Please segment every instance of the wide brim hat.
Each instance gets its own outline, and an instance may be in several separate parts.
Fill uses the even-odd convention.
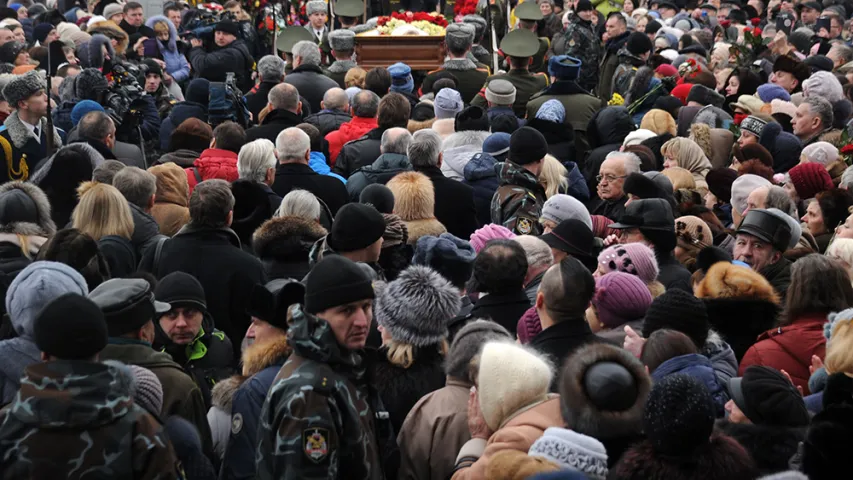
[[[296,26],[292,26],[284,29],[280,32],[276,41],[276,46],[277,50],[287,53],[292,53],[293,46],[300,41],[313,41],[313,34],[305,28]]]
[[[364,5],[362,1],[354,0],[339,0],[333,4],[333,10],[336,16],[351,17],[359,17],[364,15]]]
[[[522,58],[534,56],[538,51],[540,46],[538,37],[532,31],[520,29],[516,29],[511,31],[505,35],[500,44],[500,49],[505,55]]]

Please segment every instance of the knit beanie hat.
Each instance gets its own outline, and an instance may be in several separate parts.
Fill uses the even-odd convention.
[[[487,137],[483,143],[482,149],[484,153],[486,153],[497,159],[502,156],[505,159],[509,151],[511,135],[509,133],[501,132],[493,133]]]
[[[569,195],[563,194],[556,194],[547,200],[542,208],[540,220],[549,220],[557,224],[565,220],[573,219],[580,220],[592,230],[592,221],[589,212],[582,202]]]
[[[123,12],[123,8],[122,4],[116,3],[112,3],[107,5],[103,9],[103,16],[108,20],[115,15]]]
[[[385,230],[385,221],[381,214],[372,206],[354,203],[350,203],[340,208],[334,219],[327,241],[332,249],[339,252],[350,252],[366,248],[381,238]]]
[[[628,133],[623,141],[623,146],[631,146],[640,145],[644,141],[659,135],[653,131],[641,128]],[[647,127],[650,125],[646,125]]]
[[[671,91],[671,95],[681,101],[683,105],[687,105],[687,98],[694,85],[690,83],[685,83],[678,85]]]
[[[657,109],[650,110],[644,115],[640,124],[640,129],[645,129],[655,133],[655,135],[660,135],[667,133],[674,136],[677,132],[677,126],[673,117],[667,111]]]
[[[831,103],[839,102],[844,97],[843,88],[839,81],[833,73],[824,71],[819,71],[812,74],[802,84],[805,97],[820,97],[825,99]]]
[[[754,425],[780,426],[798,428],[806,427],[809,423],[810,417],[802,396],[791,382],[780,372],[774,368],[757,365],[750,365],[744,372],[743,376],[729,379],[729,389],[732,399]]]
[[[479,253],[485,246],[488,241],[495,239],[511,239],[515,238],[515,234],[504,226],[495,224],[488,224],[476,230],[471,234],[470,243],[475,252]]]
[[[84,296],[76,293],[66,293],[52,300],[39,312],[33,323],[33,341],[42,353],[64,360],[86,360],[96,355],[107,345],[108,339],[107,328],[104,316],[99,307]]]
[[[383,214],[389,214],[393,212],[395,201],[392,191],[385,185],[377,183],[366,186],[359,196],[359,203],[371,206]]]
[[[563,123],[565,119],[566,113],[564,106],[559,100],[552,99],[543,103],[537,112],[535,118],[559,124]]]
[[[725,167],[719,167],[709,171],[705,178],[710,191],[720,202],[727,203],[731,203],[732,189],[733,182],[738,178],[737,172],[731,168]]]
[[[163,390],[162,385],[158,377],[151,370],[135,365],[127,365],[131,370],[134,380],[134,388],[132,393],[135,403],[146,410],[152,415],[157,416],[161,415],[163,404]]]
[[[731,204],[736,211],[742,214],[747,210],[747,197],[755,189],[766,186],[772,186],[771,182],[764,178],[753,174],[745,174],[737,177],[732,184],[731,189]]]
[[[830,176],[824,166],[818,163],[806,163],[797,165],[788,171],[788,175],[797,193],[802,200],[813,198],[820,192],[832,189],[834,185]]]
[[[659,273],[657,261],[653,249],[641,243],[615,244],[603,250],[598,257],[599,268],[603,273],[618,272],[623,272],[638,276],[642,280],[644,284],[648,284],[656,280]]]
[[[92,100],[82,100],[74,106],[71,112],[71,121],[76,126],[85,115],[93,111],[104,112],[104,108],[98,103]]]
[[[753,115],[748,115],[741,123],[740,128],[743,130],[751,133],[759,138],[763,129],[766,125],[767,121]]]
[[[49,33],[55,29],[53,25],[49,23],[39,23],[33,30],[33,39],[40,44],[43,44],[45,40]]]
[[[447,322],[457,315],[461,306],[459,292],[450,282],[428,267],[417,265],[413,265],[402,271],[397,278],[386,286],[378,297],[374,311],[378,325],[382,326],[394,339],[413,346],[421,347],[437,344],[448,335]]]
[[[609,329],[614,329],[626,323],[643,318],[652,302],[652,296],[646,284],[637,276],[617,271],[603,275],[596,280],[596,290],[592,303],[596,310],[598,318],[602,325]]]
[[[431,268],[449,280],[455,285],[463,285],[470,278],[476,253],[470,242],[443,232],[439,237],[429,235],[420,237],[417,242],[412,260],[412,265],[423,265]]]
[[[201,78],[197,78],[192,80],[191,80],[187,87],[185,98],[187,102],[194,102],[202,105],[207,106],[209,102],[210,90],[210,83],[207,79]]]
[[[553,374],[552,366],[542,357],[530,350],[512,343],[501,341],[492,341],[485,345],[480,356],[477,386],[481,410],[487,425],[495,431],[518,410],[531,404],[546,399]]]
[[[486,100],[492,104],[506,106],[511,105],[515,102],[517,91],[514,85],[510,81],[498,79],[497,80],[493,80],[488,83],[485,93]]]
[[[311,269],[305,280],[305,312],[315,314],[330,308],[365,299],[371,299],[375,296],[371,280],[358,264],[340,255],[327,255]]]
[[[625,48],[633,55],[638,56],[653,50],[653,44],[647,35],[641,32],[634,32],[629,35],[625,44]]]
[[[682,246],[690,246],[702,249],[713,245],[713,237],[710,229],[705,221],[695,216],[690,215],[678,217],[675,221],[675,227],[678,244]]]
[[[537,439],[529,449],[528,455],[544,458],[557,464],[564,470],[577,471],[586,475],[588,479],[599,480],[604,480],[608,475],[607,453],[603,444],[595,438],[581,434],[565,428],[550,427],[545,430],[542,436]]]
[[[512,341],[511,334],[501,325],[490,320],[472,320],[464,325],[454,336],[446,358],[445,368],[446,374],[460,378],[467,379],[469,375],[469,365],[472,359],[480,353],[485,343],[494,340]]]
[[[34,333],[33,326],[36,317],[40,310],[50,301],[65,294],[74,294],[84,296],[88,294],[88,287],[86,281],[78,271],[63,263],[48,261],[37,261],[32,263],[15,276],[7,291],[5,302],[6,311],[17,334],[21,337],[31,339]]]
[[[535,307],[535,306],[528,309],[520,318],[516,325],[516,334],[518,341],[521,345],[526,345],[537,335],[542,331],[541,321]]]
[[[508,160],[519,165],[525,165],[541,161],[548,153],[548,145],[546,140],[542,133],[530,127],[525,127],[518,128],[511,136]]]
[[[390,89],[391,92],[401,92],[412,93],[414,87],[414,83],[410,67],[404,63],[398,62],[388,67],[387,70],[391,76],[392,82]]]
[[[204,289],[201,283],[193,276],[184,272],[177,271],[167,275],[160,279],[154,291],[155,299],[161,302],[170,304],[172,308],[186,306],[191,306],[202,312],[207,312],[206,296]]]
[[[433,102],[435,117],[437,120],[446,119],[454,119],[457,113],[461,112],[464,106],[460,93],[454,89],[444,88],[437,93]]]
[[[810,144],[803,148],[801,155],[807,158],[811,162],[817,163],[826,167],[839,159],[839,149],[830,143],[821,141]]]
[[[665,377],[654,384],[650,392],[643,419],[644,431],[654,450],[661,454],[675,456],[689,456],[699,447],[708,443],[714,426],[716,408],[708,389],[698,380],[686,374],[672,374]]]
[[[760,85],[757,90],[757,94],[763,103],[770,103],[774,100],[778,100],[786,102],[790,102],[791,96],[785,89],[778,85],[771,83],[765,83],[767,84]]]
[[[709,320],[704,302],[691,294],[679,289],[669,289],[662,295],[656,298],[651,304],[646,314],[643,325],[643,335],[646,339],[655,331],[667,328],[681,332],[689,336],[698,349],[702,349],[707,339],[710,326]]]

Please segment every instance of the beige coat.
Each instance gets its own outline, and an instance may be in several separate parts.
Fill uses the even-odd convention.
[[[188,207],[189,191],[186,174],[183,168],[172,162],[150,167],[148,171],[155,175],[157,183],[155,203],[151,211],[152,216],[158,224],[160,233],[171,237],[181,228],[189,222],[189,211]]]
[[[560,412],[560,402],[559,395],[553,394],[546,400],[525,408],[512,416],[490,437],[478,461],[468,468],[458,470],[453,476],[451,480],[484,480],[491,457],[498,452],[505,450],[516,450],[522,452],[527,452],[535,441],[542,436],[545,430],[550,427],[564,427],[565,423]]]
[[[407,415],[397,439],[401,457],[401,465],[397,477],[402,480],[445,480],[452,474],[459,449],[471,438],[467,422],[467,405],[471,384],[452,377],[447,377],[446,386],[421,398]]]

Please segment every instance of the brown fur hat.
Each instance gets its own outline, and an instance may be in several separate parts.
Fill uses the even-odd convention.
[[[122,55],[126,52],[129,42],[129,36],[124,30],[112,21],[107,20],[95,23],[88,27],[88,33],[91,35],[102,34],[111,40],[115,40],[117,43],[115,50],[116,54]]]
[[[701,298],[719,299],[724,298],[734,299],[745,298],[756,300],[762,300],[776,304],[780,304],[780,298],[771,285],[762,275],[748,268],[725,262],[718,262],[709,268],[703,280],[697,285],[695,293],[696,297]]]
[[[400,173],[391,179],[386,185],[393,193],[395,200],[394,213],[400,216],[403,221],[421,220],[434,218],[435,195],[432,181],[422,173],[412,171]]]

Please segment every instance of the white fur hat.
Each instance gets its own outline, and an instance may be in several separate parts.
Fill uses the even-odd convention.
[[[323,0],[310,0],[306,5],[306,15],[309,16],[314,13],[327,13],[327,3]]]
[[[644,141],[650,138],[657,136],[657,134],[650,130],[644,129],[637,129],[637,130],[630,132],[625,138],[623,142],[623,146],[627,146],[638,145]]]

